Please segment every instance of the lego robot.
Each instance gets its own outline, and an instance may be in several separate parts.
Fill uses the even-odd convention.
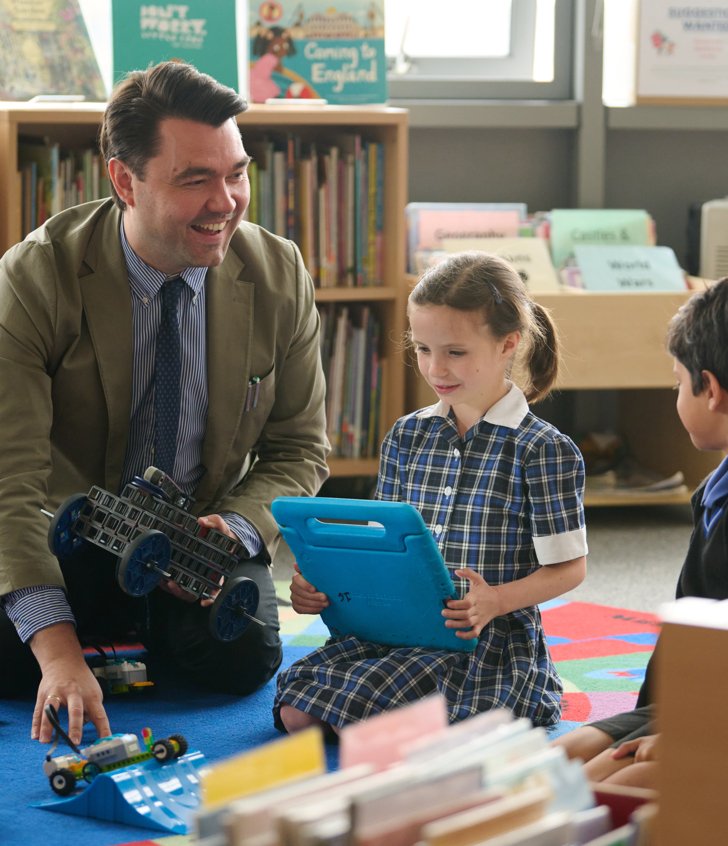
[[[59,796],[66,797],[72,793],[80,780],[91,783],[98,775],[154,759],[162,764],[180,757],[187,752],[188,746],[186,739],[182,735],[176,734],[164,739],[154,740],[150,729],[146,728],[142,731],[143,746],[136,734],[120,733],[98,739],[82,749],[73,743],[60,725],[57,713],[52,705],[46,705],[45,712],[55,731],[52,749],[47,753],[42,769],[48,778],[52,790]],[[73,750],[67,754],[53,756],[60,737]]]
[[[55,513],[44,511],[51,519],[47,538],[52,553],[62,561],[71,557],[82,545],[90,543],[117,557],[116,576],[121,588],[128,594],[138,597],[148,594],[163,579],[172,580],[198,599],[216,597],[210,608],[210,628],[213,636],[222,641],[234,640],[241,635],[252,621],[260,625],[265,624],[254,617],[259,601],[259,589],[254,580],[234,574],[237,566],[246,556],[244,548],[238,541],[215,530],[201,527],[189,510],[193,500],[182,492],[172,479],[156,468],[149,467],[143,477],[135,476],[118,495],[94,485],[87,494],[75,494],[62,503]]]

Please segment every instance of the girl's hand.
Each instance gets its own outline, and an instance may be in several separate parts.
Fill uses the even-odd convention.
[[[501,614],[498,590],[490,585],[477,573],[469,568],[455,571],[456,575],[469,581],[470,589],[463,599],[457,600],[448,600],[442,614],[446,619],[445,627],[458,629],[456,636],[463,639],[467,639],[479,636],[484,627],[493,619]]]
[[[653,761],[657,760],[657,755],[658,735],[650,735],[624,742],[613,751],[612,757],[616,759],[624,758],[630,756],[634,756],[634,763],[640,762]]]
[[[303,577],[297,564],[294,564],[294,573],[290,587],[292,608],[299,614],[318,614],[330,604],[325,594],[320,592]]]

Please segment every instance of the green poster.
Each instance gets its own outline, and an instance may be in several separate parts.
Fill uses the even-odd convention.
[[[112,0],[113,81],[117,82],[131,70],[144,69],[163,60],[178,59],[191,63],[199,70],[212,76],[220,82],[239,91],[236,28],[236,0],[191,0],[185,3],[156,3],[145,0]]]

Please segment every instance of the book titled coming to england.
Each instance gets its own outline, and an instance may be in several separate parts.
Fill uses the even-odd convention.
[[[355,105],[385,103],[387,98],[383,0],[340,0],[335,4],[314,0],[310,2],[284,2],[251,0],[249,7],[250,41],[249,52],[249,95],[252,102],[318,100],[337,105]]]

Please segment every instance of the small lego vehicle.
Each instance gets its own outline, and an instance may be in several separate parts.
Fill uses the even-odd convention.
[[[95,650],[101,658],[89,659],[90,668],[100,684],[105,694],[124,694],[132,692],[148,692],[154,688],[154,683],[148,679],[146,666],[143,662],[130,658],[118,657],[112,644],[110,656],[101,646],[93,645]]]
[[[45,512],[51,519],[48,536],[49,548],[61,560],[69,558],[84,544],[91,543],[117,557],[116,573],[119,586],[131,596],[146,596],[163,578],[173,581],[197,598],[215,598],[210,610],[210,630],[218,640],[229,641],[239,637],[252,621],[265,625],[254,617],[259,601],[259,588],[252,579],[234,575],[235,567],[246,557],[244,547],[235,539],[213,529],[201,527],[189,510],[193,500],[182,492],[173,480],[157,468],[149,467],[143,477],[135,476],[118,496],[95,485],[87,494],[75,494],[62,503],[55,513]]]
[[[188,745],[184,737],[176,734],[164,739],[154,741],[150,728],[142,729],[143,747],[136,734],[120,733],[98,739],[82,749],[73,743],[61,726],[55,708],[48,703],[45,712],[55,731],[53,746],[46,756],[42,769],[48,778],[52,789],[59,796],[69,796],[81,780],[90,783],[100,774],[154,759],[162,764],[180,757],[186,753]],[[60,737],[72,751],[67,754],[53,756]]]

